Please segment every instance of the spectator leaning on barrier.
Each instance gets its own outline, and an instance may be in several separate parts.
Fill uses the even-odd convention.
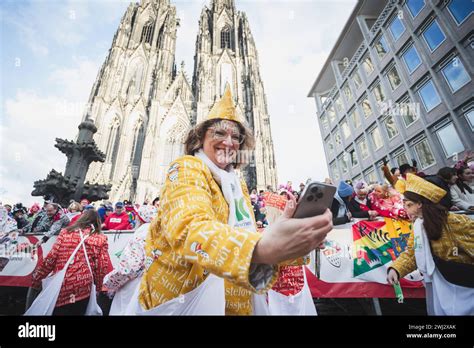
[[[91,291],[91,284],[94,283],[98,293],[102,287],[104,276],[112,270],[112,266],[109,255],[107,237],[101,233],[100,222],[98,214],[95,210],[86,210],[74,224],[62,230],[47,257],[38,266],[33,273],[32,288],[37,289],[41,288],[41,281],[51,273],[55,274],[63,269],[73,252],[81,241],[81,232],[86,239],[84,244],[91,269],[90,270],[86,260],[86,256],[83,249],[79,249],[73,261],[68,267],[55,307],[53,315],[84,315],[88,304]]]
[[[129,221],[129,216],[124,210],[124,204],[121,202],[117,202],[115,205],[115,211],[107,217],[103,225],[103,230],[131,230],[131,225]]]
[[[350,212],[354,218],[365,219],[373,219],[378,216],[377,211],[373,210],[370,200],[367,198],[368,194],[368,187],[366,183],[362,182],[358,182],[355,186],[355,196],[348,203],[348,208]]]
[[[350,185],[343,181],[341,181],[339,185],[333,201],[331,206],[331,210],[333,217],[333,225],[339,225],[347,223],[351,221],[352,215],[348,209],[347,206],[351,199],[354,192],[354,189]]]
[[[72,225],[81,215],[83,210],[83,206],[79,203],[74,201],[72,202],[71,202],[68,208],[68,213],[66,214],[70,220],[70,225]]]
[[[450,190],[452,198],[453,204],[458,208],[462,210],[467,210],[474,211],[474,174],[471,168],[465,163],[458,164],[457,173],[458,178],[456,184],[451,186]]]
[[[455,184],[458,178],[457,174],[455,169],[450,167],[443,167],[438,171],[436,175],[425,176],[425,179],[430,182],[441,188],[448,193],[444,196],[439,203],[440,204],[445,207],[449,210],[459,210],[456,206],[453,207],[452,197],[450,191],[450,187]]]
[[[36,215],[41,209],[40,204],[35,202],[30,208],[28,212],[28,214],[27,218],[30,224],[33,221]]]
[[[29,224],[29,222],[25,217],[26,212],[26,208],[24,207],[23,207],[22,203],[18,203],[13,207],[12,214],[14,219],[16,220],[18,229],[21,229]]]
[[[53,203],[49,203],[45,205],[45,210],[38,213],[34,221],[23,228],[23,232],[32,233],[38,233],[43,232],[44,236],[41,242],[43,243],[47,241],[51,236],[56,235],[60,232],[62,228],[66,227],[70,221],[66,214],[64,214],[59,204]]]

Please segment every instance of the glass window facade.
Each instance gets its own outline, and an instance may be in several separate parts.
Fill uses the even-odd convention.
[[[328,137],[325,141],[328,151],[328,152],[331,156],[334,152],[334,145],[330,137]]]
[[[419,94],[421,98],[426,111],[430,111],[435,107],[441,103],[441,100],[432,81],[430,80],[425,84],[418,90],[418,94]]]
[[[347,83],[343,85],[342,89],[346,100],[349,105],[352,101],[353,97],[352,92],[348,84]]]
[[[367,96],[365,96],[362,100],[361,104],[364,114],[366,118],[370,116],[372,113],[372,109],[369,101]]]
[[[327,115],[328,113],[330,123],[333,124],[335,123],[336,119],[336,114],[333,105],[330,105],[327,110]]]
[[[358,162],[356,153],[357,152],[353,149],[349,151],[350,155],[350,158],[352,167],[354,167],[358,165]]]
[[[342,140],[341,135],[339,130],[336,130],[334,134],[334,140],[336,144],[336,146],[341,146],[342,144]]]
[[[460,59],[458,57],[454,57],[442,70],[443,75],[445,78],[452,92],[455,92],[468,83],[471,79]]]
[[[407,0],[406,5],[412,17],[416,17],[418,15],[425,5],[425,1],[423,0]]]
[[[392,90],[395,90],[401,83],[401,79],[395,65],[388,71],[387,76]]]
[[[345,139],[349,138],[350,134],[351,134],[349,126],[346,120],[345,120],[341,122],[341,127],[344,138]]]
[[[465,113],[466,120],[468,121],[468,122],[470,126],[472,131],[474,131],[474,109],[472,109]]]
[[[364,172],[364,175],[369,185],[370,184],[374,184],[378,183],[378,179],[376,175],[374,170],[372,169],[371,169]]]
[[[378,127],[375,127],[370,133],[374,147],[376,150],[380,149],[383,145],[383,140]]]
[[[358,71],[359,70],[355,70],[351,76],[353,82],[356,89],[359,89],[362,84],[362,80]]]
[[[411,163],[411,161],[409,161],[407,155],[405,151],[403,151],[395,156],[395,160],[397,164],[398,168],[399,167],[403,164]]]
[[[328,131],[329,129],[329,125],[327,117],[324,115],[320,118],[322,126],[324,130],[324,131]]]
[[[340,157],[339,160],[340,167],[343,173],[344,174],[348,173],[348,167],[347,162],[345,158],[348,155],[344,155]]]
[[[361,156],[362,159],[365,159],[369,157],[369,153],[368,148],[365,137],[363,135],[358,142],[357,142]]]
[[[402,58],[407,68],[407,70],[410,74],[414,72],[421,64],[421,60],[416,49],[414,45],[412,45],[403,53]]]
[[[357,109],[354,109],[350,112],[349,117],[352,121],[352,122],[354,129],[358,128],[361,124],[361,123],[358,111]]]
[[[473,1],[459,0],[451,0],[447,7],[449,11],[458,25],[464,22],[474,11],[474,3]]]
[[[394,117],[388,116],[385,120],[385,126],[387,133],[389,139],[392,139],[399,134],[396,123],[395,122],[393,118]]]
[[[380,83],[378,83],[372,88],[372,92],[376,100],[379,105],[386,100],[386,98],[381,86]]]
[[[336,185],[340,178],[339,171],[338,171],[336,162],[333,162],[330,166],[333,180]]]
[[[337,97],[336,95],[335,102],[336,110],[338,113],[339,114],[343,113],[343,105],[340,95],[338,95]]]
[[[389,47],[383,35],[380,38],[375,45],[375,47],[377,54],[380,57],[378,58],[383,58],[389,50]]]
[[[416,105],[415,104],[410,102],[410,99],[406,99],[406,100],[400,103],[399,105],[400,113],[400,117],[401,115],[404,122],[406,128],[416,121],[418,117],[418,113],[416,109]]]
[[[445,34],[443,32],[438,24],[436,20],[435,20],[428,26],[422,34],[431,52],[432,52],[437,49],[446,38]]]
[[[366,73],[366,75],[370,75],[373,71],[374,70],[374,66],[370,57],[368,56],[366,56],[362,63],[364,69]]]
[[[418,159],[418,164],[420,168],[418,169],[424,169],[436,163],[435,160],[433,153],[426,138],[424,140],[418,143],[413,146],[415,152]]]
[[[394,41],[397,41],[404,32],[405,31],[405,27],[402,22],[398,16],[395,16],[394,20],[393,20],[389,26],[389,29],[394,39]]]
[[[461,153],[465,149],[459,136],[453,124],[451,123],[436,132],[439,140],[443,148],[444,153],[446,157],[450,157],[455,154]]]

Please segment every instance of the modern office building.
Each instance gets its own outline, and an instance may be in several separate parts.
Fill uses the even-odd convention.
[[[334,181],[351,179],[369,182],[380,182],[384,179],[380,168],[385,156],[393,168],[417,159],[419,170],[430,174],[445,166],[450,166],[468,150],[473,150],[474,112],[474,19],[473,13],[474,2],[470,0],[359,0],[308,95],[315,98],[319,125],[330,175]]]

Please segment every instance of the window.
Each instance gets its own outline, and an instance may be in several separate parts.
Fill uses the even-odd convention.
[[[397,163],[398,168],[399,167],[404,164],[410,163],[407,156],[405,151],[404,151],[400,153],[396,155],[395,154],[395,159]]]
[[[392,90],[394,90],[401,84],[401,80],[395,65],[388,71],[387,76]]]
[[[326,116],[324,114],[320,119],[322,126],[324,130],[324,131],[328,131],[329,129],[329,124]]]
[[[380,83],[377,84],[377,85],[372,88],[372,92],[376,100],[379,104],[385,101],[385,96],[381,87]]]
[[[359,116],[357,109],[354,108],[349,114],[349,118],[353,120],[352,121],[354,129],[358,128],[361,124]]]
[[[362,181],[362,177],[359,173],[359,175],[355,176],[352,181],[354,183],[356,183]]]
[[[474,131],[474,109],[472,109],[465,113],[465,116],[470,126],[472,131]]]
[[[350,155],[351,166],[354,167],[358,165],[358,162],[356,152],[354,149],[352,149],[349,151]]]
[[[364,96],[364,97],[362,100],[361,104],[364,114],[366,118],[370,116],[372,113],[372,109],[369,101],[367,97],[368,96]]]
[[[335,162],[330,165],[332,176],[332,178],[335,183],[339,181],[340,177],[336,162]]]
[[[378,182],[378,179],[376,175],[374,170],[372,169],[371,169],[364,172],[364,176],[365,176],[368,183],[369,184],[374,184]]]
[[[459,25],[462,23],[473,13],[474,9],[474,2],[470,1],[460,0],[452,0],[448,5],[447,7],[450,13],[453,17],[456,23]]]
[[[429,47],[431,52],[435,51],[441,44],[445,39],[446,38],[444,34],[438,24],[436,20],[435,20],[428,26],[422,34],[425,40],[425,41]]]
[[[327,110],[327,111],[329,118],[330,123],[333,124],[336,120],[336,115],[334,110],[334,106],[332,105],[330,105]]]
[[[410,99],[407,99],[399,104],[399,108],[400,112],[399,113],[403,120],[406,128],[407,127],[409,126],[418,119],[418,112],[416,109],[416,104],[410,102]]]
[[[342,87],[347,103],[350,104],[352,100],[352,93],[350,88],[348,84],[347,83]]]
[[[339,130],[337,129],[334,134],[334,140],[336,144],[336,146],[341,146],[342,144],[342,140],[341,135]]]
[[[403,53],[402,57],[404,61],[408,71],[410,74],[414,72],[421,64],[421,60],[416,49],[414,45],[412,45]]]
[[[445,78],[452,92],[455,92],[468,83],[471,79],[465,69],[462,63],[458,57],[454,57],[442,70],[443,75]]]
[[[419,165],[421,170],[422,170],[436,163],[435,162],[434,156],[428,143],[427,139],[425,139],[420,142],[414,145],[414,150],[417,156]]]
[[[433,80],[430,80],[425,84],[418,90],[418,94],[419,94],[421,98],[426,111],[428,112],[441,103],[441,101],[432,81]]]
[[[389,29],[394,39],[394,41],[397,41],[403,33],[405,30],[405,28],[403,24],[398,16],[395,16],[394,20],[393,20],[389,26]]]
[[[379,58],[383,58],[389,50],[388,44],[383,36],[381,36],[379,40],[375,45],[375,48]]]
[[[334,148],[333,142],[332,142],[330,137],[328,137],[325,142],[326,142],[327,147],[328,151],[328,152],[330,155],[333,154]]]
[[[385,119],[385,126],[387,133],[389,139],[392,139],[399,134],[397,127],[397,126],[394,121],[393,117],[389,116]]]
[[[370,133],[375,150],[376,150],[380,149],[383,145],[383,140],[382,138],[378,127],[375,127]]]
[[[222,49],[227,48],[231,49],[231,42],[230,29],[227,27],[226,27],[222,29],[221,34],[221,47]]]
[[[343,113],[343,105],[340,95],[338,95],[335,100],[335,103],[336,109],[339,114]]]
[[[346,120],[344,120],[343,122],[342,120],[341,127],[344,138],[345,139],[349,138],[350,134],[351,134],[350,129]]]
[[[423,0],[407,0],[406,5],[409,11],[413,18],[415,18],[420,12],[425,5],[425,1]]]
[[[364,69],[366,73],[366,75],[370,75],[374,69],[374,66],[369,56],[365,56],[367,57],[364,59],[362,64]]]
[[[463,151],[464,151],[464,147],[458,134],[452,123],[449,124],[437,131],[436,133],[445,153],[446,157],[450,157]]]
[[[367,144],[366,140],[364,136],[362,136],[358,142],[357,142],[362,159],[365,159],[369,157],[369,153]]]
[[[150,44],[151,46],[153,36],[154,28],[154,26],[152,22],[149,22],[145,24],[142,30],[142,32],[140,42],[144,42]]]
[[[348,173],[347,155],[345,152],[344,155],[339,158],[340,168],[342,169],[342,173],[344,174]]]
[[[362,80],[360,76],[360,75],[356,69],[351,76],[352,80],[353,81],[356,88],[357,89],[359,89],[362,84]]]

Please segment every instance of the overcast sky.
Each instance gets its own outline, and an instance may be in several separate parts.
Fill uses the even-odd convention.
[[[0,5],[1,25],[1,95],[2,101],[0,120],[0,200],[4,203],[22,202],[29,205],[36,201],[41,202],[43,198],[30,196],[34,181],[45,178],[52,168],[63,173],[67,158],[54,147],[56,137],[73,139],[98,71],[105,58],[121,18],[129,3],[123,0],[79,0],[31,1],[3,0]],[[279,182],[293,181],[294,187],[309,177],[320,180],[327,176],[327,168],[318,126],[314,100],[306,97],[355,4],[356,0],[271,0],[265,1],[235,0],[237,9],[246,12],[259,54],[259,61],[270,115]],[[171,0],[177,9],[181,25],[178,30],[176,58],[177,66],[184,59],[188,76],[191,81],[199,16],[202,8],[211,0]]]

